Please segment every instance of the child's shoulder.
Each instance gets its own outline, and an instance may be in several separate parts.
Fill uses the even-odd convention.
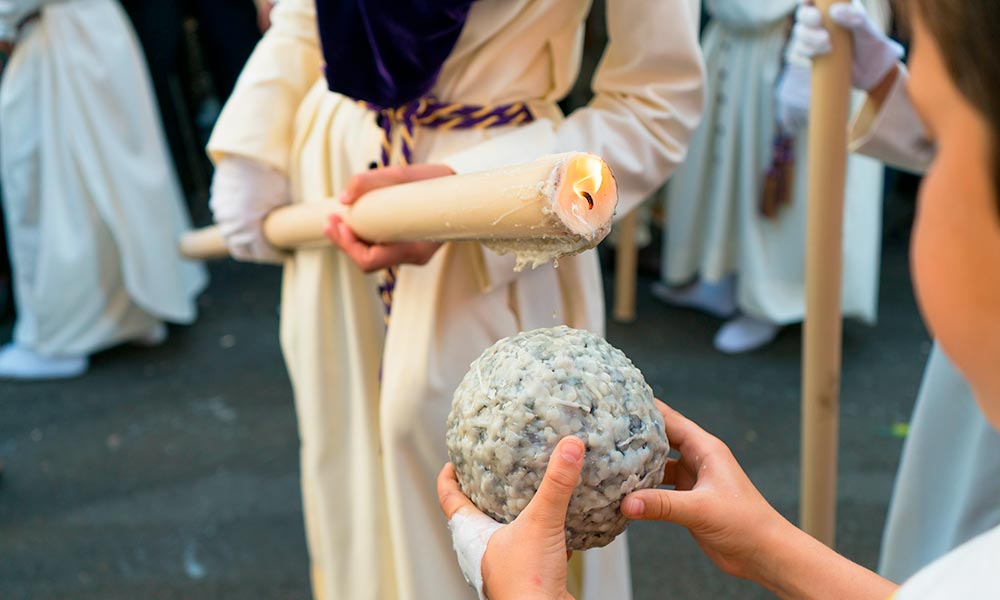
[[[920,571],[904,583],[895,596],[893,600],[949,600],[957,598],[1000,598],[1000,527],[996,527],[960,546]]]

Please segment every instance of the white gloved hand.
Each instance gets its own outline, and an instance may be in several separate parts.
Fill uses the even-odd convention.
[[[811,67],[796,63],[786,63],[780,77],[776,92],[777,104],[777,119],[783,130],[789,134],[796,134],[807,127],[809,118],[811,95]]]
[[[852,69],[852,83],[856,88],[867,91],[878,85],[904,55],[903,46],[886,36],[870,18],[858,0],[853,2],[835,4],[830,10],[830,19],[852,33],[854,45]],[[822,16],[819,9],[810,5],[803,5],[796,11],[796,21],[786,55],[787,62],[804,65],[810,64],[814,57],[828,54],[832,49],[831,37],[822,24]]]
[[[280,264],[285,260],[286,254],[270,245],[263,236],[263,220],[272,210],[290,203],[290,195],[286,176],[272,167],[257,161],[236,156],[228,156],[217,164],[211,187],[210,207],[215,221],[224,236],[232,257],[238,260],[249,262]]]

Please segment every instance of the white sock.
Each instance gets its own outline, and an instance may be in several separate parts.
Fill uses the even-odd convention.
[[[668,304],[697,309],[717,317],[723,318],[731,316],[736,312],[735,293],[735,276],[729,276],[718,282],[708,282],[700,280],[693,284],[683,287],[671,287],[661,282],[655,282],[651,288],[651,292],[658,299]]]
[[[28,348],[13,343],[5,346],[0,350],[0,378],[28,380],[64,379],[81,375],[87,370],[89,361],[87,356],[63,357],[45,357],[40,355]]]
[[[721,327],[716,336],[714,342],[716,349],[724,353],[731,354],[742,353],[758,349],[773,341],[781,329],[780,325],[767,321],[744,315],[742,315],[727,322]]]

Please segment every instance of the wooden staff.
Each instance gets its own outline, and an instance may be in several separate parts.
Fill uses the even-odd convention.
[[[636,312],[636,294],[637,260],[638,250],[635,238],[638,214],[637,208],[620,220],[617,225],[619,229],[616,248],[615,283],[615,295],[613,317],[618,323],[629,323],[635,320]]]
[[[806,276],[806,312],[803,347],[801,495],[800,520],[804,530],[831,547],[834,543],[836,516],[836,480],[838,445],[840,371],[841,367],[841,295],[843,210],[847,161],[847,128],[850,106],[852,39],[847,31],[829,20],[829,7],[842,0],[816,0],[815,4],[823,12],[825,24],[832,37],[833,53],[815,59],[813,64],[811,113],[809,123]]]
[[[264,237],[275,247],[288,250],[330,243],[323,233],[331,214],[340,214],[360,238],[379,243],[423,241],[568,239],[585,247],[594,247],[607,233],[618,202],[617,187],[609,168],[603,160],[591,154],[576,152],[547,156],[531,162],[475,173],[430,179],[373,190],[353,205],[347,206],[332,200],[292,205],[275,210],[264,221]],[[215,226],[185,234],[180,241],[181,255],[195,259],[221,258],[229,255],[223,236]]]

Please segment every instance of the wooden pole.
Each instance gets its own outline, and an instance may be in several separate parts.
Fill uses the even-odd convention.
[[[813,61],[811,114],[809,124],[806,276],[806,317],[804,322],[802,401],[802,447],[800,520],[803,529],[827,545],[834,545],[836,514],[836,485],[839,414],[839,392],[841,361],[841,292],[843,211],[847,157],[847,126],[850,108],[852,41],[848,32],[830,21],[828,15],[829,8],[839,0],[816,0],[815,4],[823,13],[826,26],[832,35],[833,53]]]
[[[615,297],[613,315],[614,320],[621,323],[629,323],[635,320],[636,314],[636,294],[637,260],[638,251],[635,238],[638,214],[638,210],[634,210],[620,220],[617,225],[619,229],[617,237],[615,275]]]

